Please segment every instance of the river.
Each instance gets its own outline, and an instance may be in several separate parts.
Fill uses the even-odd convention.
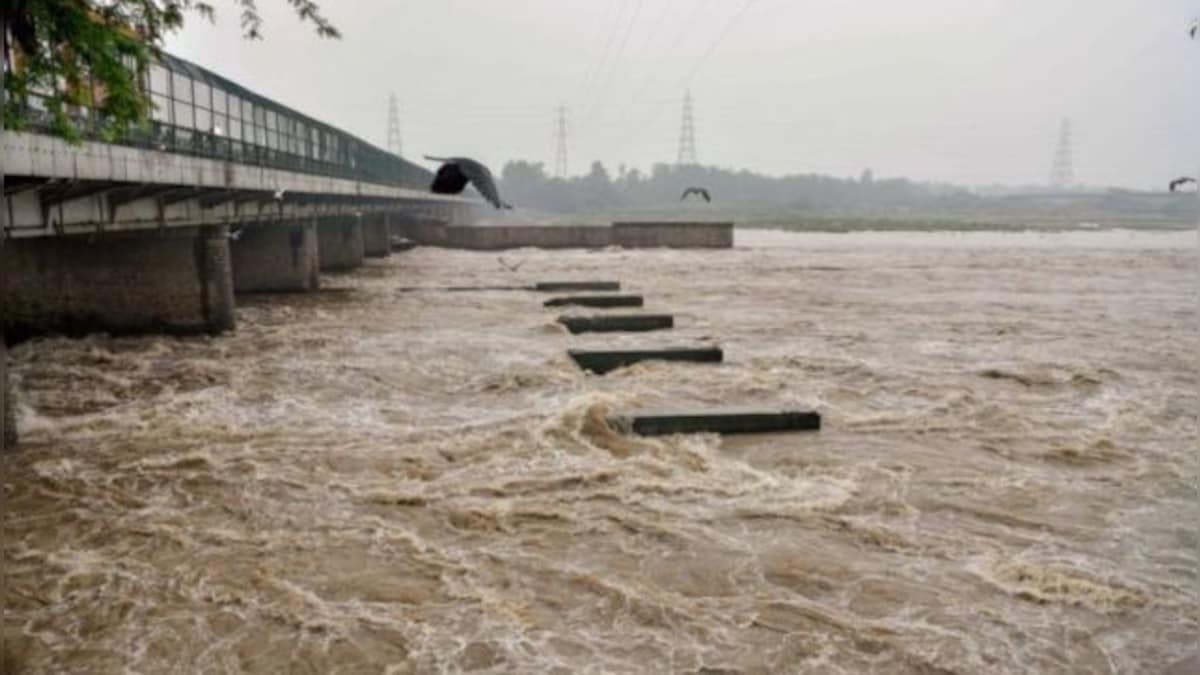
[[[1200,281],[1196,232],[796,234],[740,230],[734,251],[512,251],[500,254],[421,248],[324,279],[320,293],[239,298],[238,331],[221,337],[40,339],[11,350],[24,445],[4,458],[4,657],[17,672],[162,673],[322,673],[539,672],[823,673],[1158,672],[1196,656],[1200,624]],[[676,314],[671,333],[570,336],[534,292],[446,292],[443,287],[611,278],[646,296],[647,310]],[[642,439],[620,435],[605,421],[608,413],[636,407],[815,407],[824,417],[821,432],[721,438],[711,434]],[[570,346],[709,343],[725,347],[724,365],[645,363],[601,377],[581,374],[565,355]]]

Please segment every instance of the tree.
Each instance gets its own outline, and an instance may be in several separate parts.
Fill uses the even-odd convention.
[[[51,131],[76,141],[82,133],[80,121],[70,110],[87,108],[95,112],[94,129],[101,137],[109,141],[134,126],[145,125],[151,111],[151,101],[138,82],[167,35],[180,29],[190,13],[213,21],[216,9],[207,0],[3,0],[4,127],[19,128],[29,126],[28,112],[31,106],[45,110]],[[314,0],[287,0],[302,21],[311,22],[320,37],[339,38],[341,33],[323,16]],[[263,22],[255,0],[234,0],[241,9],[241,30],[247,39],[261,39]]]

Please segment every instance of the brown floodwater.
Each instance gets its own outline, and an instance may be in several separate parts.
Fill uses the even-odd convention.
[[[12,349],[24,445],[3,458],[4,656],[20,672],[140,673],[721,672],[939,673],[1024,672],[1151,673],[1187,668],[1200,636],[1200,281],[1196,233],[789,234],[750,231],[732,251],[465,252],[422,248],[322,280],[321,293],[240,298],[237,333],[218,337],[42,339]],[[676,330],[642,335],[568,335],[534,292],[447,292],[437,287],[612,277],[647,298],[647,311],[675,313]],[[705,434],[646,439],[623,436],[606,423],[608,413],[631,408],[722,405],[816,408],[825,416],[821,432],[721,438]],[[601,377],[581,374],[565,354],[571,346],[709,344],[725,347],[724,365],[645,363]]]

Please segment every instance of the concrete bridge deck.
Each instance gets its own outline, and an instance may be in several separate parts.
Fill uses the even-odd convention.
[[[63,140],[41,134],[5,131],[0,141],[5,173],[4,193],[7,200],[6,235],[14,239],[131,230],[277,221],[342,214],[395,212],[407,216],[409,221],[431,220],[466,223],[480,201],[408,188],[246,164],[136,147],[90,142],[72,145]]]

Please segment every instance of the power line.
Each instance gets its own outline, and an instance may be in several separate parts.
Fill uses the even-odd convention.
[[[750,8],[756,0],[747,0],[741,8],[726,24],[713,42],[696,63],[692,70],[686,78],[686,82],[690,83],[699,70],[707,61],[716,50],[739,20]]]
[[[714,53],[740,19],[747,13],[756,0],[746,0],[737,12],[731,16],[707,48],[696,61],[681,83],[684,87],[689,85],[701,68]],[[649,128],[657,122],[661,115],[664,108],[659,107],[647,123],[638,126],[642,128]],[[632,134],[626,134],[624,140],[626,146],[631,139]],[[677,39],[676,44],[683,38],[682,32]]]
[[[602,82],[596,89],[596,94],[587,112],[587,124],[592,121],[597,108],[600,107],[600,103],[616,69],[616,64],[622,56],[645,4],[644,0],[638,0],[628,23],[626,29],[613,58],[613,62],[609,67]]]
[[[592,85],[606,64],[612,47],[620,28],[626,5],[626,1],[622,0],[613,19],[613,22],[610,28],[599,60],[593,68],[589,70],[583,80],[583,90],[585,94],[589,91]]]

